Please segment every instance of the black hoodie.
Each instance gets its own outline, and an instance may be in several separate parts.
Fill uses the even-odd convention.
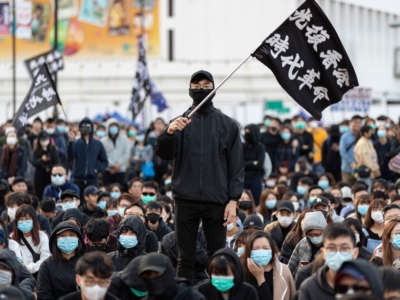
[[[258,299],[258,294],[254,287],[249,284],[244,282],[244,277],[241,263],[238,256],[236,252],[229,248],[225,248],[219,250],[214,254],[210,260],[217,256],[223,255],[229,259],[234,265],[234,270],[232,270],[234,274],[234,284],[233,288],[229,292],[229,300],[254,300]],[[205,297],[208,300],[223,300],[222,294],[211,284],[210,280],[207,280],[199,284],[198,289]]]
[[[251,125],[246,126],[246,131],[248,128],[249,132],[245,134],[245,138],[246,142],[245,142],[243,147],[244,151],[245,171],[245,179],[249,179],[263,177],[264,171],[265,149],[263,145],[260,141],[260,136],[259,127],[253,124],[249,124]],[[254,162],[258,162],[255,165]]]
[[[138,269],[142,256],[139,256],[135,258],[121,271],[114,273],[111,284],[108,291],[120,299],[128,300],[132,300],[143,299],[134,295],[130,288],[140,291],[146,291],[145,285],[143,281],[139,276]]]
[[[50,237],[49,242],[50,249],[52,256],[45,260],[42,264],[39,270],[37,292],[38,300],[52,300],[57,299],[67,294],[77,290],[75,278],[75,266],[78,259],[83,254],[84,242],[79,228],[72,222],[65,221],[58,224],[53,231]],[[79,240],[79,245],[76,251],[76,255],[69,260],[63,259],[61,252],[57,246],[57,235],[66,230],[70,230],[76,233]],[[60,259],[56,259],[55,257],[60,257]]]
[[[27,271],[23,265],[19,263],[15,254],[15,253],[10,250],[6,249],[0,249],[0,264],[4,265],[11,270],[12,274],[12,285],[20,290],[24,295],[26,299],[31,300],[35,299],[33,292],[36,284],[35,280],[31,274]]]
[[[99,141],[93,138],[93,130],[91,132],[88,144],[82,137],[80,139],[69,143],[68,146],[68,158],[72,166],[72,178],[74,182],[79,182],[86,183],[86,185],[96,184],[97,182],[98,174],[103,172],[108,167],[108,159],[103,144]],[[93,129],[93,124],[90,119],[86,118],[79,123],[79,127],[83,123],[90,123]]]
[[[118,250],[108,253],[112,260],[116,271],[120,271],[125,268],[132,259],[140,255],[145,254],[145,249],[146,235],[147,233],[146,228],[143,222],[139,217],[135,216],[129,216],[121,222],[118,231],[117,236],[118,240],[124,228],[127,228],[136,233],[138,243],[135,247],[130,249],[126,249],[118,242]]]

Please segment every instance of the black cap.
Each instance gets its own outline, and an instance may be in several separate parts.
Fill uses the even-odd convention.
[[[261,219],[258,215],[254,214],[252,215],[248,215],[245,219],[243,225],[244,229],[248,229],[249,227],[253,227],[262,230],[264,227],[264,225]]]
[[[288,200],[281,200],[283,201],[278,201],[277,210],[277,211],[281,211],[283,210],[291,212],[289,213],[294,213],[295,211],[294,206],[292,202]]]
[[[140,275],[147,271],[152,271],[156,272],[163,273],[167,270],[169,262],[169,258],[166,256],[162,254],[155,253],[151,253],[142,257],[138,270]]]
[[[311,208],[314,208],[320,205],[322,205],[328,207],[330,206],[330,204],[328,200],[324,197],[317,197],[313,202],[311,206]]]
[[[24,182],[26,184],[27,184],[27,180],[26,182],[25,178],[18,176],[17,178],[16,176],[12,183],[12,185],[19,184],[17,183]]]
[[[26,299],[23,293],[17,288],[13,286],[8,286],[0,288],[0,300],[24,300]]]
[[[99,189],[95,186],[94,185],[91,185],[87,186],[84,190],[84,196],[93,195],[97,195],[99,193]]]
[[[76,192],[76,191],[69,189],[65,190],[61,195],[61,200],[62,200],[67,197],[78,198],[79,198],[79,196]]]
[[[214,86],[214,80],[212,74],[210,72],[203,70],[201,70],[196,72],[191,76],[190,83],[197,82],[200,80],[205,79],[207,79],[213,83]]]
[[[48,138],[49,138],[49,134],[45,131],[41,131],[38,136],[38,139],[41,140]]]

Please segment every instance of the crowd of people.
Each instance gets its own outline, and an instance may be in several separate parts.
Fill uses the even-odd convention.
[[[146,129],[112,119],[93,123],[88,117],[76,124],[53,118],[42,121],[39,117],[18,131],[9,120],[1,127],[0,146],[0,299],[81,300],[138,299],[232,299],[291,300],[334,299],[393,300],[400,299],[400,176],[400,126],[384,115],[376,119],[355,115],[350,119],[328,127],[317,121],[300,115],[284,120],[266,115],[263,123],[241,126],[218,114],[203,122],[210,107],[206,108],[191,120],[183,118],[169,124],[159,117]],[[204,73],[199,81],[192,77],[194,101],[199,90],[213,88],[212,77]],[[228,178],[227,191],[214,189],[224,177]],[[182,200],[195,198],[205,200],[191,207]],[[225,211],[225,222],[214,222]],[[220,140],[219,130],[226,133],[226,138]],[[223,128],[213,127],[214,122],[221,122]],[[205,135],[211,136],[208,143],[203,143]]]

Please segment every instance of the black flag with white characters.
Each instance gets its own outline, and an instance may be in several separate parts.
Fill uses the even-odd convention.
[[[39,71],[40,66],[46,63],[48,67],[50,73],[53,74],[64,68],[64,63],[62,55],[57,48],[28,59],[24,61],[24,63],[32,79],[36,76]]]

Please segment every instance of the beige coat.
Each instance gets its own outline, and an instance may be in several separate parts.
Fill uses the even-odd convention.
[[[280,263],[277,257],[274,262],[273,273],[273,300],[288,300],[292,299],[296,291],[294,281],[291,273],[287,265]]]
[[[356,168],[362,165],[364,165],[371,169],[371,173],[378,171],[379,171],[378,159],[377,154],[373,145],[369,140],[364,137],[361,137],[356,144],[354,150],[354,156],[356,164]]]

